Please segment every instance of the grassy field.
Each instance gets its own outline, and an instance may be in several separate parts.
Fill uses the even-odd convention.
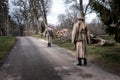
[[[117,74],[120,75],[120,74],[117,73],[120,73],[120,44],[116,44],[115,46],[106,46],[102,47],[104,46],[90,45],[88,47],[88,53],[89,59],[90,61],[95,63],[100,66],[104,69]],[[59,39],[54,39],[53,42],[53,44],[55,44],[61,47],[66,48],[72,51],[73,51],[73,44],[71,42],[67,41],[68,42],[57,40]]]
[[[2,63],[5,58],[13,47],[16,41],[16,38],[14,37],[4,37],[0,36],[0,63]]]

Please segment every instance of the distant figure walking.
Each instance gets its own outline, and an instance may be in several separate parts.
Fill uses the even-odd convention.
[[[76,47],[76,56],[78,60],[78,64],[76,65],[82,66],[82,59],[84,61],[84,65],[87,65],[87,47],[86,49],[87,45],[87,41],[90,42],[89,32],[87,26],[84,24],[83,19],[84,18],[78,17],[77,21],[78,22],[74,24],[72,34],[72,43],[74,43]]]
[[[45,31],[45,36],[48,41],[47,45],[49,46],[47,47],[51,47],[52,40],[54,37],[53,29],[48,26],[46,30]]]

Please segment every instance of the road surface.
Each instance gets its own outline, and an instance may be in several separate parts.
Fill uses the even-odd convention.
[[[89,61],[88,66],[77,66],[75,57],[71,54],[71,52],[62,48],[60,48],[54,45],[50,48],[47,47],[47,42],[43,40],[37,38],[27,37],[18,37],[18,40],[15,46],[11,52],[7,59],[3,65],[0,70],[0,80],[120,80],[120,77],[117,76],[110,73],[106,72],[95,65],[90,63]]]

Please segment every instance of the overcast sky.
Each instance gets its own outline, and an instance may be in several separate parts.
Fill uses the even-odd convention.
[[[48,18],[48,23],[53,24],[57,24],[58,22],[57,23],[57,18],[59,14],[64,14],[65,12],[65,8],[63,0],[52,0],[53,4],[52,3],[52,7],[48,15],[47,20]],[[10,14],[15,10],[13,9],[17,7],[15,6],[11,3],[13,0],[9,0],[9,11],[10,13],[8,14]]]
[[[65,8],[63,0],[52,0],[53,2],[52,8],[49,15],[48,14],[47,20],[48,18],[48,23],[55,24],[57,24],[58,23],[57,18],[59,14],[64,14],[65,12]]]
[[[48,23],[53,24],[57,24],[58,22],[57,18],[59,14],[62,14],[63,13],[64,15],[66,7],[63,1],[65,0],[53,0],[53,3],[52,8],[49,15],[48,14],[47,20],[48,18]],[[90,13],[92,14],[86,15],[86,22],[90,23],[92,20],[92,19],[96,18],[96,14],[94,13]],[[84,1],[87,5],[88,0],[84,0]]]
[[[48,23],[56,25],[57,23],[58,25],[58,21],[57,18],[59,14],[64,14],[66,9],[66,7],[64,3],[64,0],[52,0],[53,4],[52,3],[52,7],[48,15],[47,14],[48,18],[47,16],[48,22]],[[86,22],[91,22],[93,18],[94,19],[96,16],[96,14],[94,13],[91,14],[86,16],[87,20],[86,18]],[[10,12],[12,12],[14,10],[14,6],[10,3]],[[87,3],[87,0],[85,0],[85,3]],[[13,0],[8,0],[11,1]]]

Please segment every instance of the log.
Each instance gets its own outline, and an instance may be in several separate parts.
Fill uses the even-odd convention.
[[[115,42],[115,41],[110,40],[106,40],[102,38],[97,36],[92,35],[90,36],[91,38],[91,44],[96,44],[102,46],[114,46]]]

